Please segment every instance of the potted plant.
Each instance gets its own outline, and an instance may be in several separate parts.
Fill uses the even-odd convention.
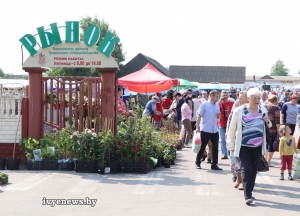
[[[174,155],[172,151],[170,151],[170,150],[167,146],[166,149],[164,151],[164,160],[165,168],[170,168],[171,162],[174,158]]]
[[[0,158],[0,170],[5,170],[6,166],[6,159],[2,158]]]
[[[4,184],[8,183],[8,175],[4,173],[0,172],[0,186],[4,185]]]
[[[41,153],[43,156],[43,169],[46,170],[56,170],[57,168],[57,163],[56,159],[57,157],[56,155],[53,136],[49,136],[51,135],[49,133],[45,133],[44,138],[40,139],[40,143]]]
[[[54,141],[56,149],[57,157],[59,158],[58,163],[58,169],[61,170],[74,170],[74,159],[73,161],[74,154],[74,150],[72,149],[71,142],[72,136],[74,136],[78,135],[78,132],[74,132],[72,128],[70,127],[66,127],[56,133]]]
[[[27,169],[30,170],[42,170],[42,154],[40,149],[39,148],[39,142],[35,139],[32,137],[27,137],[29,138],[21,139],[20,142],[19,141],[21,151],[23,151],[26,157],[27,161]]]
[[[92,131],[88,129],[81,133],[78,133],[78,135],[73,135],[71,141],[71,145],[74,150],[75,156],[76,154],[75,168],[76,172],[84,172],[93,173],[97,172],[97,160],[99,157],[99,140],[97,140],[97,134]]]

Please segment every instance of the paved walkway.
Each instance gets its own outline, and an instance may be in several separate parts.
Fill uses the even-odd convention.
[[[87,174],[72,172],[46,171],[6,171],[9,175],[9,184],[0,189],[0,215],[115,215],[162,215],[183,216],[198,215],[220,216],[227,215],[232,216],[249,215],[253,216],[278,215],[300,215],[300,186],[299,181],[279,181],[279,154],[275,153],[273,163],[277,166],[272,168],[268,173],[258,173],[255,189],[253,195],[257,199],[253,205],[248,206],[244,203],[243,192],[233,188],[232,176],[229,167],[229,160],[220,160],[219,165],[224,171],[212,171],[209,164],[202,163],[202,170],[196,170],[194,166],[195,155],[188,147],[177,153],[178,157],[175,165],[168,169],[161,167],[147,174],[111,174],[107,175]],[[89,205],[71,205],[67,206],[61,205],[52,207],[41,204],[44,197],[48,199],[82,199],[89,198],[98,200],[94,208]],[[297,128],[296,139],[300,134]]]

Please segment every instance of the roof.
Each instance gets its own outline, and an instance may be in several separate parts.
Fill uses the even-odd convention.
[[[261,80],[260,81],[266,80],[266,81],[300,81],[300,76],[293,77],[293,76],[270,76],[266,75],[264,76],[255,76],[255,80],[257,81]],[[246,81],[253,81],[253,76],[246,76]],[[268,77],[272,77],[271,78],[271,80],[270,79],[270,78],[266,78]]]
[[[169,68],[170,76],[174,78],[182,78],[190,81],[194,81],[202,83],[218,82],[223,83],[243,83],[245,82],[246,72],[246,68],[244,67],[221,66],[183,66],[171,65]]]
[[[264,76],[259,79],[273,79],[271,76],[267,75]]]
[[[137,71],[141,70],[147,63],[151,63],[156,69],[165,75],[169,77],[169,71],[156,60],[141,53],[140,53],[131,60],[124,66],[124,76]]]

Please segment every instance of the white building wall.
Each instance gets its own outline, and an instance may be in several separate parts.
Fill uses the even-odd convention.
[[[17,117],[11,118],[13,117],[1,117],[0,120],[0,143],[14,143],[15,139],[16,138],[16,143],[18,143],[21,138],[21,127],[22,123],[21,116],[20,117],[19,127],[18,124],[19,118]],[[16,137],[16,133],[17,133],[17,137]]]

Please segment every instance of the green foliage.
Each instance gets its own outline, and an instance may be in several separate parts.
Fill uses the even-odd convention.
[[[271,69],[271,74],[269,75],[274,76],[288,76],[290,70],[287,68],[285,68],[285,65],[282,60],[277,60],[275,64],[273,65]]]
[[[85,16],[87,17],[83,17],[80,21],[80,24],[82,27],[87,27],[91,25],[95,25],[99,27],[101,31],[100,37],[97,43],[95,44],[99,45],[102,40],[103,40],[108,31],[115,35],[117,38],[118,36],[118,35],[116,31],[110,28],[108,22],[107,22],[103,19],[101,20],[96,16],[93,18],[89,16]],[[115,60],[120,63],[121,62],[125,61],[125,55],[123,52],[123,48],[121,43],[118,44],[120,45],[116,45],[112,53],[112,56],[114,56]],[[84,28],[83,29],[83,34],[81,34],[81,40],[83,40],[83,37],[86,29]]]
[[[0,79],[24,79],[28,80],[28,75],[16,75],[5,73],[0,67]]]
[[[0,68],[0,78],[3,78],[5,74],[3,70]]]
[[[88,129],[86,129],[83,133],[75,132],[72,136],[71,142],[71,146],[77,159],[80,161],[87,161],[85,162],[93,161],[97,160],[99,157],[99,148],[100,142],[98,138],[97,139],[97,134]]]
[[[0,182],[7,182],[8,180],[8,174],[0,172]]]
[[[31,160],[34,159],[33,150],[37,149],[41,146],[39,146],[39,142],[35,139],[32,137],[27,137],[29,138],[21,139],[19,143],[21,151],[23,151],[27,159],[27,160]]]

